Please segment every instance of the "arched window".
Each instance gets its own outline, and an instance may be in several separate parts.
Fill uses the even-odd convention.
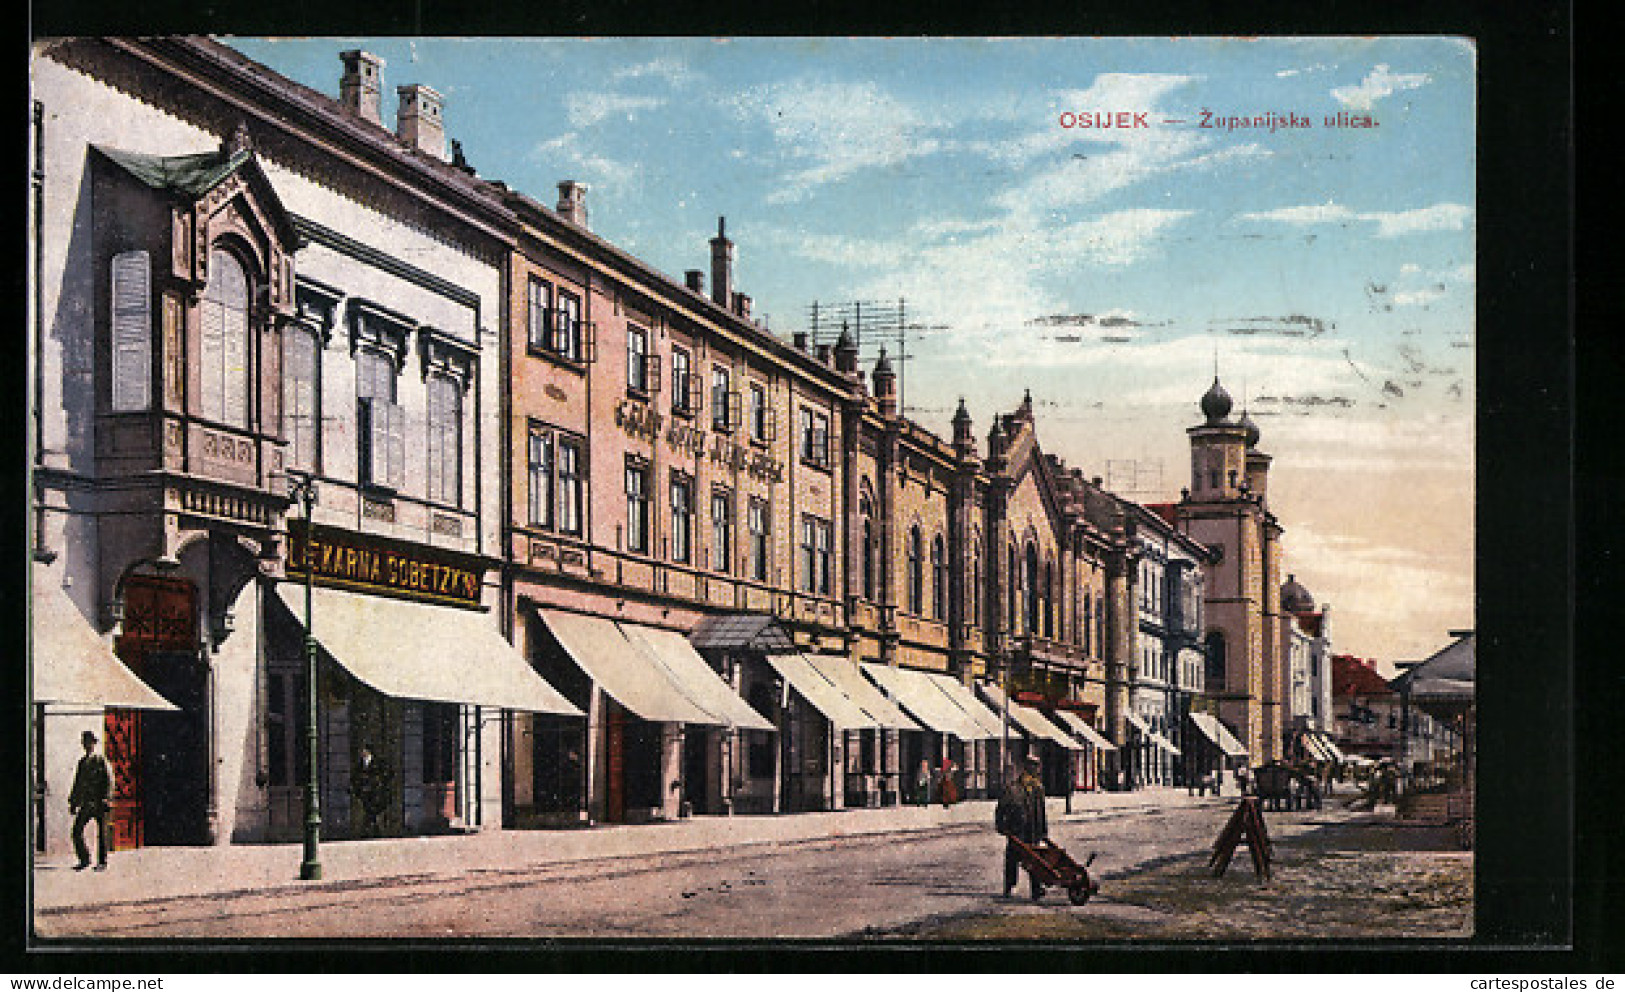
[[[924,614],[924,552],[921,532],[917,526],[911,528],[908,549],[908,596],[909,612],[919,616]]]
[[[934,538],[932,548],[933,586],[933,617],[940,621],[947,619],[948,610],[947,606],[949,580],[944,541],[940,534]]]
[[[970,620],[973,625],[981,626],[981,601],[984,594],[982,568],[979,551],[973,551],[971,569],[972,586],[969,598]]]
[[[876,598],[874,564],[874,545],[873,522],[866,514],[862,522],[861,561],[862,591],[864,598],[872,601]]]
[[[1092,593],[1086,592],[1083,605],[1082,638],[1082,645],[1086,654],[1091,652],[1092,643],[1091,639],[1093,628],[1093,602]]]
[[[233,254],[216,247],[210,254],[210,277],[200,306],[200,404],[202,417],[236,427],[247,428],[249,407],[249,282],[243,267]]]
[[[1013,542],[1008,549],[1007,591],[1006,598],[1007,602],[1005,624],[1009,634],[1013,635],[1020,632],[1021,614],[1019,609],[1021,577],[1017,547]]]
[[[1226,656],[1226,642],[1223,632],[1215,630],[1207,635],[1205,643],[1206,665],[1206,677],[1209,682],[1221,682],[1225,679],[1227,661]]]
[[[1055,620],[1054,583],[1054,567],[1053,562],[1046,562],[1044,567],[1043,612],[1044,636],[1048,638],[1054,638]]]
[[[1029,634],[1036,635],[1040,630],[1040,582],[1038,558],[1036,546],[1030,542],[1026,547],[1024,580],[1026,629]]]

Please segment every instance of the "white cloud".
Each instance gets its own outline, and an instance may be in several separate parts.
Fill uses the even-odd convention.
[[[1238,214],[1236,220],[1272,222],[1299,225],[1362,222],[1377,224],[1376,236],[1385,238],[1435,231],[1459,231],[1464,229],[1473,217],[1474,208],[1454,203],[1442,203],[1406,211],[1385,212],[1381,211],[1360,212],[1328,200],[1325,204],[1292,206]]]
[[[1473,216],[1473,209],[1464,205],[1452,203],[1441,203],[1432,206],[1408,211],[1364,214],[1361,219],[1376,221],[1379,226],[1378,237],[1394,237],[1407,234],[1434,231],[1461,231]]]
[[[807,163],[787,176],[784,184],[768,198],[772,203],[799,200],[817,186],[838,181],[866,169],[894,167],[916,157],[935,154],[944,144],[932,136],[931,118],[869,82],[821,82],[804,80],[778,84],[742,93],[728,102],[736,114],[744,119],[766,122],[778,144],[793,160]]]
[[[612,74],[612,78],[618,81],[655,77],[661,79],[674,86],[684,85],[693,81],[698,75],[686,63],[678,59],[666,57],[653,59],[647,62],[621,67]]]
[[[619,161],[590,150],[587,142],[577,131],[566,132],[533,147],[528,157],[555,170],[562,165],[573,166],[576,174],[570,177],[585,182],[589,188],[597,188],[608,191],[625,191],[635,181],[640,171],[637,163]]]
[[[642,111],[655,109],[665,105],[666,99],[659,97],[630,95],[615,93],[584,91],[575,91],[565,97],[566,112],[571,126],[578,128],[593,126],[613,117],[632,121]]]
[[[1401,74],[1392,72],[1387,64],[1378,64],[1358,85],[1339,87],[1331,90],[1331,97],[1353,110],[1370,111],[1376,102],[1394,93],[1418,88],[1431,82],[1431,76],[1425,73]]]

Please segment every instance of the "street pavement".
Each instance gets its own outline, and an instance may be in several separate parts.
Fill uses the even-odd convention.
[[[1053,803],[1052,836],[1078,858],[1099,851],[1093,870],[1103,891],[1085,907],[1072,907],[1063,892],[1053,892],[1036,906],[1024,897],[1000,898],[1003,840],[991,831],[991,803],[762,817],[700,818],[669,824],[562,831],[504,831],[472,836],[324,844],[324,881],[296,882],[300,845],[149,849],[117,855],[108,873],[72,872],[59,863],[35,868],[35,930],[43,937],[227,939],[248,938],[626,938],[1001,939],[1067,931],[1074,937],[1120,937],[1168,930],[1169,921],[1187,916],[1221,920],[1220,907],[1268,897],[1242,857],[1223,879],[1210,880],[1198,868],[1236,800],[1189,797],[1182,789],[1076,796],[1071,816]],[[1316,860],[1304,838],[1387,823],[1392,818],[1329,809],[1323,813],[1269,814],[1283,859]],[[1174,883],[1147,889],[1143,881],[1171,873]],[[1454,916],[1425,924],[1449,928]]]

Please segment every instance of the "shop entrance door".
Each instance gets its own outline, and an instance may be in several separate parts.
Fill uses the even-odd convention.
[[[605,701],[608,715],[605,746],[606,786],[605,821],[612,823],[624,823],[626,802],[624,783],[625,767],[625,750],[624,746],[626,715],[623,709],[611,701]]]
[[[111,711],[106,723],[109,759],[116,779],[112,815],[115,847],[203,844],[208,842],[207,806],[209,797],[208,676],[196,642],[195,588],[190,581],[154,576],[132,576],[125,585],[123,631],[114,644],[117,655],[137,676],[180,709],[174,712]]]
[[[714,812],[709,777],[711,733],[703,728],[691,725],[685,729],[683,764],[683,785],[684,799],[688,802],[692,813],[703,814]]]

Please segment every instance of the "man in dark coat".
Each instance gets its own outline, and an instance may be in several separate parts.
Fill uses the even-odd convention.
[[[1020,855],[1013,840],[1019,840],[1030,846],[1047,839],[1047,821],[1044,790],[1039,777],[1039,761],[1036,755],[1028,755],[1024,761],[1022,773],[1007,789],[996,808],[996,829],[1007,837],[1004,865],[1003,896],[1009,897],[1020,874]],[[1043,888],[1036,878],[1031,878],[1032,897],[1036,899],[1042,895]]]
[[[385,833],[384,815],[388,804],[390,792],[389,772],[380,760],[374,756],[369,747],[363,746],[356,762],[353,790],[362,813],[360,831],[363,837],[379,837]]]
[[[95,753],[96,734],[86,730],[81,737],[85,753],[79,761],[69,796],[70,813],[74,816],[72,837],[77,859],[74,870],[82,870],[90,865],[89,851],[83,836],[84,827],[92,821],[96,823],[97,851],[96,871],[106,870],[109,841],[108,834],[108,820],[112,790],[112,773],[105,758]]]

